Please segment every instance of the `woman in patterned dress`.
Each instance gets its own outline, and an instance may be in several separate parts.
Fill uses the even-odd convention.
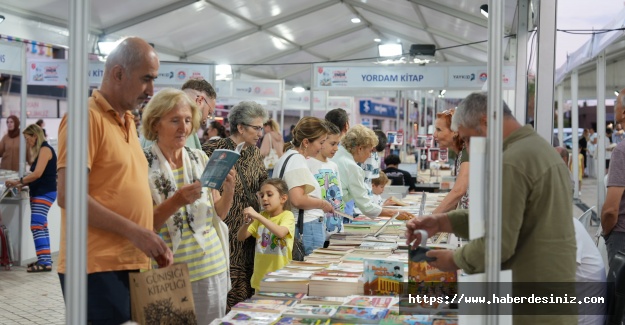
[[[469,200],[468,195],[469,169],[469,157],[464,142],[459,138],[458,133],[451,130],[451,122],[455,109],[450,109],[437,114],[437,118],[435,122],[435,131],[433,135],[434,139],[438,142],[440,148],[451,150],[456,153],[455,172],[456,180],[453,188],[439,205],[432,213],[444,213],[458,208],[463,209],[468,209]]]
[[[231,135],[227,138],[211,141],[204,145],[203,149],[210,158],[215,149],[227,149],[234,150],[240,143],[245,143],[239,159],[235,165],[237,173],[233,206],[224,221],[228,225],[230,238],[230,272],[233,289],[229,292],[227,302],[228,310],[237,303],[251,297],[254,293],[250,283],[253,272],[255,241],[251,237],[241,243],[237,239],[237,232],[244,220],[243,211],[246,207],[252,206],[255,210],[259,212],[259,205],[256,193],[260,190],[260,186],[267,178],[267,172],[263,162],[263,158],[256,144],[263,133],[263,124],[267,119],[267,114],[264,108],[258,103],[244,101],[233,107],[228,116]]]

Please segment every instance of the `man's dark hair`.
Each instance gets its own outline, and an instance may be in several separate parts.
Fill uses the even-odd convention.
[[[374,130],[374,133],[377,135],[378,139],[378,144],[375,148],[376,152],[380,152],[385,150],[388,140],[386,135],[383,131],[379,130]]]
[[[387,156],[386,156],[384,160],[385,165],[399,165],[401,162],[399,156],[392,154]]]
[[[191,89],[205,93],[208,97],[209,98],[216,99],[217,96],[216,92],[212,86],[209,82],[203,79],[191,79],[187,81],[186,81],[181,88],[181,90]]]
[[[349,120],[348,114],[347,113],[344,109],[340,108],[336,108],[331,110],[327,112],[324,119],[332,123],[338,127],[341,132],[345,131]]]

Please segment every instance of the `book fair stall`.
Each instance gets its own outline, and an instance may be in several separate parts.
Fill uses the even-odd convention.
[[[404,301],[400,294],[415,293],[437,296],[459,294],[463,275],[459,273],[445,273],[428,265],[423,250],[461,247],[464,241],[450,234],[441,233],[422,241],[418,248],[410,251],[405,243],[405,220],[357,218],[345,226],[345,232],[331,236],[329,247],[317,249],[302,262],[292,262],[282,269],[268,274],[254,297],[235,306],[227,316],[213,323],[248,324],[297,324],[297,318],[311,319],[313,324],[346,323],[391,324],[407,321],[419,324],[508,324],[511,318],[497,313],[498,305],[487,315],[476,319],[458,312],[453,303]],[[366,124],[370,112],[396,112],[385,116],[383,122],[388,127],[396,117],[392,144],[401,154],[413,141],[419,151],[409,163],[419,165],[422,160],[430,163],[425,176],[418,173],[425,168],[416,168],[416,177],[427,177],[430,183],[444,184],[446,175],[436,164],[448,160],[446,152],[435,148],[430,137],[432,133],[423,117],[429,113],[413,111],[426,107],[424,91],[480,90],[487,86],[489,90],[489,103],[499,103],[504,97],[512,108],[520,109],[522,102],[514,99],[526,96],[518,80],[525,72],[525,56],[520,56],[517,66],[502,63],[502,5],[492,1],[488,26],[491,33],[487,64],[442,64],[401,66],[351,63],[311,64],[313,80],[309,96],[286,92],[284,80],[248,80],[214,81],[213,65],[176,62],[162,62],[156,86],[179,86],[189,78],[200,76],[214,83],[220,101],[228,105],[244,99],[260,101],[271,110],[274,120],[281,109],[280,124],[284,127],[284,109],[300,109],[300,117],[310,108],[310,115],[336,107],[346,107],[352,109],[351,123]],[[89,17],[89,7],[78,1],[71,1],[70,47],[76,50],[69,61],[47,60],[33,62],[29,74],[25,58],[21,56],[10,70],[0,62],[0,71],[22,75],[31,84],[68,86],[67,80],[73,80],[67,108],[73,115],[67,126],[72,139],[68,144],[68,168],[76,167],[76,173],[68,174],[68,213],[84,215],[86,211],[86,173],[84,169],[86,146],[85,114],[78,109],[86,100],[88,85],[98,85],[102,76],[102,62],[88,62],[86,58],[88,22],[77,17]],[[510,279],[510,272],[501,272],[499,245],[501,241],[501,123],[496,117],[497,105],[489,105],[488,138],[472,141],[471,190],[472,201],[480,203],[471,206],[471,233],[468,239],[486,237],[486,271],[472,280],[491,283]],[[85,297],[84,269],[86,221],[76,219],[68,222],[68,274],[79,275],[68,278],[67,323],[84,323]],[[399,209],[418,216],[430,213],[446,193],[417,193],[394,199]],[[396,105],[365,98],[356,103],[349,91],[373,89],[398,91]],[[553,98],[543,94],[554,82],[547,80],[538,93],[539,103],[551,103]],[[26,81],[22,85],[21,117],[26,121]],[[548,118],[538,125],[542,135],[553,133]],[[22,48],[0,44],[0,51],[18,53]],[[547,17],[555,11],[542,1],[539,7]],[[413,113],[420,118],[417,128],[408,125]],[[27,200],[27,194],[13,193],[22,202]],[[29,259],[20,256],[19,263],[27,263]],[[491,175],[486,180],[475,175]],[[21,206],[17,218],[25,214]],[[25,156],[23,148],[20,153],[21,162]],[[539,71],[548,60],[542,59]],[[519,1],[527,7],[529,1]]]

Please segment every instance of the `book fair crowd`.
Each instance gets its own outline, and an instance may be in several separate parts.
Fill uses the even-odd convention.
[[[361,125],[350,125],[346,109],[329,110],[324,119],[304,116],[284,139],[280,127],[260,104],[246,100],[229,109],[226,125],[210,119],[216,107],[216,92],[207,80],[190,79],[180,89],[166,88],[154,93],[154,81],[158,75],[159,59],[155,50],[141,38],[126,38],[107,58],[101,88],[92,92],[88,104],[88,154],[87,315],[89,324],[120,324],[132,319],[129,274],[183,263],[187,265],[198,324],[208,324],[227,315],[233,307],[259,293],[261,280],[269,273],[280,270],[291,262],[327,246],[332,235],[343,232],[343,226],[356,216],[368,218],[391,217],[405,222],[405,244],[416,249],[423,236],[434,237],[441,233],[452,233],[461,238],[469,238],[469,162],[471,137],[487,135],[487,94],[473,92],[455,108],[436,114],[434,136],[439,146],[455,153],[455,183],[429,215],[419,216],[394,206],[402,203],[394,198],[385,200],[380,196],[388,184],[404,186],[416,193],[415,181],[409,173],[400,169],[398,155],[383,155],[388,141],[384,133]],[[593,281],[605,283],[605,268],[598,252],[585,229],[574,221],[570,170],[556,150],[530,127],[519,124],[506,104],[502,102],[503,134],[501,269],[512,270],[512,282],[560,282]],[[59,129],[58,155],[47,143],[42,128],[33,124],[22,131],[30,149],[31,175],[6,182],[11,187],[26,185],[30,187],[33,234],[38,260],[28,266],[28,272],[48,272],[52,270],[46,214],[51,204],[57,199],[62,213],[61,247],[56,267],[61,285],[69,280],[66,274],[66,222],[79,216],[66,214],[67,148],[68,116],[63,117]],[[612,202],[611,213],[601,217],[610,261],[625,245],[625,200],[621,199],[625,185],[625,141],[613,149],[610,168],[622,168],[608,177],[608,202]],[[465,241],[455,249],[437,249],[426,252],[430,266],[444,272],[485,273],[485,239]],[[200,182],[206,166],[217,150],[239,151],[240,156],[219,187],[214,189]],[[514,315],[514,324],[576,324],[578,314],[562,315]],[[8,118],[10,140],[0,142],[3,165],[13,139],[19,135],[19,120]],[[203,136],[197,137],[201,124],[207,129]],[[612,186],[620,189],[620,193],[611,193]]]

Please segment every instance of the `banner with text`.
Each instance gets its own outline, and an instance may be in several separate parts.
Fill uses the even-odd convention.
[[[342,96],[328,96],[327,105],[327,110],[331,110],[337,108],[341,108],[345,109],[348,113],[351,113],[354,107],[354,97]]]
[[[256,98],[280,100],[282,95],[282,80],[232,80],[232,96],[239,98],[249,98],[253,99]]]
[[[187,80],[195,78],[203,78],[210,81],[211,69],[210,65],[188,64],[161,62],[157,78],[154,83],[156,86],[169,86],[178,88],[184,84]],[[68,66],[68,61],[64,60],[30,60],[28,63],[28,85],[42,85],[67,86]],[[104,72],[104,62],[94,61],[88,63],[88,79],[90,85],[101,85]]]
[[[487,66],[450,66],[448,70],[448,77],[446,89],[481,89],[487,80]],[[515,85],[516,71],[514,66],[503,66],[502,85],[503,89],[514,89]]]
[[[431,65],[425,66],[407,65],[383,66],[379,65],[371,66],[361,65],[345,66],[322,64],[315,64],[313,70],[313,90],[390,89],[446,89],[450,88],[465,89],[481,89],[487,78],[485,65]],[[502,80],[504,89],[514,89],[515,66],[504,66]]]
[[[284,105],[285,109],[297,109],[310,110],[310,92],[303,92],[285,91],[284,100]],[[312,94],[314,95],[313,108],[316,110],[323,110],[326,108],[327,98],[327,92],[323,91],[317,91]]]
[[[22,75],[22,54],[24,50],[21,44],[16,45],[0,42],[0,72],[16,75]]]

